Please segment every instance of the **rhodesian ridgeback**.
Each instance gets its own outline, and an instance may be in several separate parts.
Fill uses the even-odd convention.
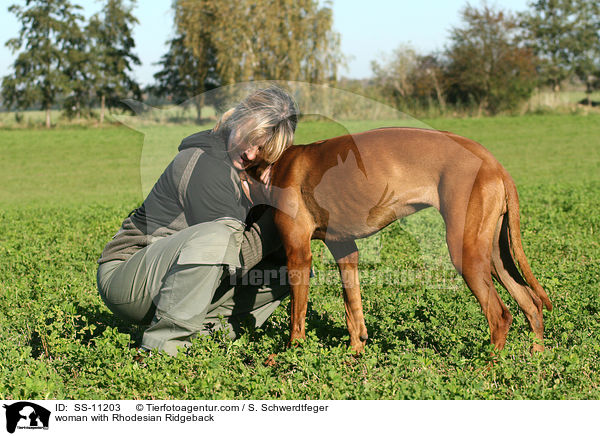
[[[274,208],[274,221],[279,230],[286,253],[291,287],[291,325],[290,344],[304,337],[312,255],[310,241],[315,238],[324,241],[336,260],[341,275],[350,345],[357,354],[363,350],[368,337],[363,315],[358,272],[358,250],[354,240],[369,236],[396,220],[428,207],[436,207],[445,221],[446,237],[451,261],[477,299],[489,324],[492,344],[499,350],[504,347],[512,317],[494,287],[492,276],[506,288],[521,308],[538,340],[532,349],[543,350],[543,305],[551,311],[552,305],[545,291],[533,275],[523,250],[520,234],[519,204],[515,184],[506,170],[483,146],[469,139],[447,132],[413,128],[383,128],[357,134],[342,136],[309,144],[289,147],[271,169],[271,204]]]

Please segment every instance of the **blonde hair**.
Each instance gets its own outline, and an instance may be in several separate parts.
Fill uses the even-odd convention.
[[[295,102],[290,95],[279,87],[271,86],[271,87],[253,92],[235,107],[224,113],[213,130],[221,134],[224,139],[230,140],[232,134],[239,133],[239,137],[242,142],[260,147],[260,158],[270,164],[279,159],[286,148],[292,144],[294,134],[297,124],[298,109]]]

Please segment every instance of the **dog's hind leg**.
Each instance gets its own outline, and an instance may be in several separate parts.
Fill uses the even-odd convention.
[[[477,299],[487,319],[490,329],[491,341],[499,351],[504,347],[509,329],[512,322],[512,317],[508,309],[500,298],[493,284],[489,264],[489,257],[480,252],[475,251],[465,254],[463,269],[463,277],[467,285],[471,290]]]
[[[517,269],[510,250],[508,230],[508,218],[504,214],[498,221],[493,245],[492,260],[492,270],[497,281],[503,285],[511,295],[515,299],[526,316],[532,330],[540,342],[533,345],[533,351],[543,351],[543,334],[544,330],[542,308],[542,301],[527,284]]]
[[[486,200],[485,189],[475,187],[472,192],[467,215],[456,209],[452,210],[446,209],[443,215],[446,225],[448,246],[453,264],[462,275],[466,283],[477,299],[488,322],[491,335],[491,341],[499,351],[504,347],[509,329],[512,322],[512,317],[508,309],[502,301],[494,286],[491,271],[491,265],[492,245],[500,206],[495,201],[490,202]]]
[[[343,288],[347,325],[350,337],[350,344],[355,353],[358,354],[362,352],[368,337],[367,331],[364,319],[358,272],[358,249],[354,241],[346,242],[325,242],[336,261],[339,269]]]

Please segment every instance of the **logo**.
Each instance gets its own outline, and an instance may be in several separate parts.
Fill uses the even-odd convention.
[[[43,407],[33,403],[24,401],[20,402],[17,402],[10,405],[2,405],[6,410],[6,428],[9,433],[14,433],[16,428],[23,429],[48,429],[51,412]]]

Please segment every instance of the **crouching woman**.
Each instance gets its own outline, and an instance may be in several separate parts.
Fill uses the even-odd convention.
[[[230,337],[236,337],[241,325],[249,321],[256,327],[260,327],[289,292],[285,280],[284,257],[277,256],[281,243],[269,211],[247,223],[247,216],[252,204],[245,170],[261,162],[274,163],[292,142],[297,122],[297,107],[292,98],[277,86],[250,93],[238,106],[226,113],[212,130],[200,132],[184,139],[179,147],[179,152],[160,177],[143,203],[124,220],[120,229],[106,246],[100,258],[97,275],[98,291],[107,306],[117,317],[146,326],[141,345],[143,349],[158,349],[174,356],[180,347],[187,347],[194,335],[205,334],[216,328],[228,328]],[[277,271],[279,275],[268,274],[272,283],[236,282],[234,278],[253,269]]]

